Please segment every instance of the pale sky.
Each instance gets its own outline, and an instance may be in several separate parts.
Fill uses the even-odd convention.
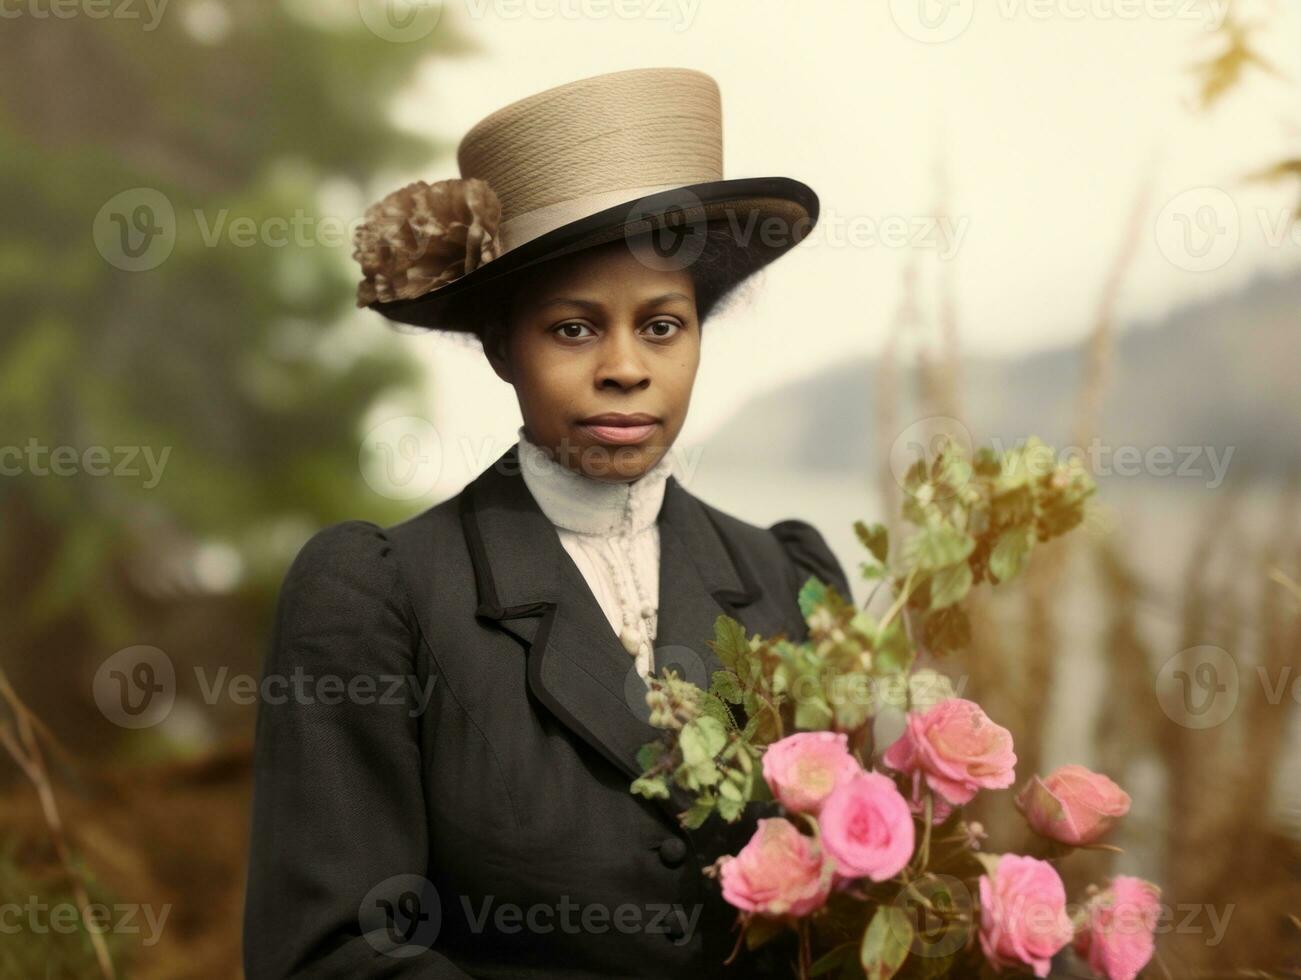
[[[709,72],[722,88],[726,177],[785,175],[804,180],[821,196],[822,220],[814,235],[768,269],[753,301],[710,323],[685,437],[698,439],[726,419],[750,394],[879,349],[900,298],[901,272],[911,258],[919,263],[921,301],[929,308],[941,275],[955,276],[962,346],[967,352],[1011,353],[1076,341],[1088,330],[1139,186],[1150,175],[1153,192],[1117,311],[1123,321],[1236,287],[1261,271],[1301,267],[1301,228],[1285,221],[1301,195],[1298,183],[1243,183],[1243,175],[1301,153],[1301,4],[1259,0],[1236,3],[1241,20],[1269,25],[1255,43],[1286,78],[1253,70],[1211,113],[1194,112],[1197,85],[1188,68],[1219,50],[1219,7],[1185,0],[924,0],[784,2],[770,0],[445,0],[438,30],[452,24],[481,50],[430,60],[392,110],[399,125],[455,143],[477,120],[510,101],[576,78],[639,66],[682,66]],[[432,417],[457,434],[513,441],[518,415],[512,391],[492,374],[481,353],[423,335],[398,340],[430,365]],[[940,157],[946,158],[950,184],[948,233],[927,224],[936,202]],[[417,174],[390,175],[371,195],[382,195],[405,179],[458,177],[451,154]],[[875,231],[887,219],[906,231],[902,240],[880,241]],[[474,474],[447,473],[451,486]]]

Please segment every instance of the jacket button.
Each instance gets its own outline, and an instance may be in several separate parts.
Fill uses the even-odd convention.
[[[678,866],[686,856],[687,845],[680,837],[670,837],[661,844],[659,850],[661,859],[666,866],[674,867]]]

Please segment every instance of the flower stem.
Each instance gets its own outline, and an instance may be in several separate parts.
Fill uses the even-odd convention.
[[[878,635],[882,634],[903,607],[910,595],[917,570],[913,568],[908,574],[903,587],[878,627]]]
[[[917,873],[924,871],[929,861],[930,844],[933,813],[933,797],[929,789],[925,795],[923,816],[924,820],[922,841],[918,851]]]

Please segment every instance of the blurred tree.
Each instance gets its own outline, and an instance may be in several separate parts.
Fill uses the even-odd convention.
[[[96,17],[89,3],[60,18],[39,2],[9,10],[0,33],[0,264],[0,452],[0,574],[10,626],[0,661],[34,709],[77,748],[111,749],[120,733],[97,714],[90,692],[94,668],[116,649],[140,643],[161,646],[184,668],[193,661],[256,671],[272,599],[287,561],[315,527],[346,517],[395,520],[401,505],[368,492],[357,464],[363,415],[380,393],[417,404],[418,372],[379,326],[340,316],[352,306],[351,224],[368,201],[364,181],[381,167],[408,173],[446,148],[394,128],[387,106],[423,59],[462,47],[444,24],[411,44],[386,40],[368,27],[365,4],[180,1],[167,5],[115,4]]]

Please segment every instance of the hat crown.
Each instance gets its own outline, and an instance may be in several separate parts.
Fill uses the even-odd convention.
[[[721,99],[718,84],[705,72],[677,68],[644,68],[608,73],[570,82],[535,94],[501,108],[477,123],[463,138],[456,153],[462,178],[481,178],[491,186],[501,203],[503,223],[593,195],[617,195],[719,180],[723,177]]]

